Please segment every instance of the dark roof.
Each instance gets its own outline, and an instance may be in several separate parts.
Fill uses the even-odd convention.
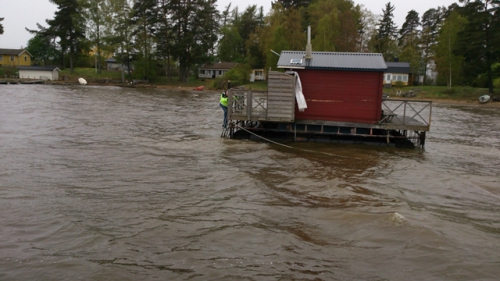
[[[278,68],[314,69],[333,70],[345,70],[368,71],[385,71],[387,68],[382,54],[376,53],[359,53],[337,52],[312,52],[312,59],[308,60],[304,59],[305,51],[282,51],[278,63]]]
[[[407,62],[388,62],[386,63],[387,67],[387,73],[409,73],[411,72],[410,68],[410,64]]]
[[[104,61],[107,63],[115,63],[118,61],[113,57],[109,58]]]
[[[28,53],[31,57],[31,54],[27,51],[23,49],[0,49],[0,55],[11,55],[18,56],[22,54],[24,52]]]
[[[221,70],[230,69],[236,66],[237,64],[238,63],[230,62],[223,62],[219,63],[208,63],[204,64],[199,68],[202,69],[219,69]]]
[[[57,69],[59,71],[60,71],[58,67],[54,66],[19,66],[18,69],[21,70],[29,70],[46,71],[53,71]]]

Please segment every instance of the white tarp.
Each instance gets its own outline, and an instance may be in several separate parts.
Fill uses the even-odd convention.
[[[303,96],[301,81],[298,73],[294,71],[286,71],[287,74],[295,75],[296,79],[295,94],[298,108],[300,112],[303,112],[307,107],[307,103],[306,103],[304,95]]]

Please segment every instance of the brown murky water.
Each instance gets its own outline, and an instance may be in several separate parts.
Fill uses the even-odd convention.
[[[434,105],[432,130],[428,135],[425,151],[347,144],[295,143],[291,149],[271,144],[220,139],[222,117],[217,94],[94,87],[60,87],[25,85],[2,85],[0,91],[0,280],[498,280],[500,273],[500,115],[499,109]]]

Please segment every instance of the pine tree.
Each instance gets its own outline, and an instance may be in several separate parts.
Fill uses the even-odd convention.
[[[152,60],[152,51],[155,45],[154,39],[156,35],[158,19],[157,14],[158,9],[156,0],[144,0],[135,2],[135,3],[132,9],[132,17],[130,20],[131,25],[133,26],[132,33],[134,37],[135,49],[140,51],[140,55],[137,59],[136,63],[135,72],[139,78],[147,80],[154,74],[154,70]]]
[[[249,39],[251,34],[255,31],[257,27],[261,25],[261,23],[257,13],[257,5],[252,5],[247,7],[243,13],[239,17],[239,21],[235,25],[238,30],[239,34],[242,39],[242,43],[239,47],[239,51],[243,58],[247,55],[245,46],[245,42]]]
[[[393,20],[395,7],[388,2],[383,10],[382,19],[379,21],[377,33],[376,37],[371,40],[376,40],[374,45],[376,52],[382,53],[386,61],[391,61],[396,58],[398,53],[397,49],[396,40],[397,28]]]
[[[82,8],[77,0],[51,0],[49,1],[57,5],[58,9],[55,13],[55,18],[46,21],[49,25],[49,28],[47,29],[48,35],[52,35],[58,37],[62,52],[64,54],[68,52],[70,64],[70,72],[73,73],[75,56],[78,54],[82,46],[82,43],[85,39],[85,22],[82,13]]]
[[[425,12],[422,18],[422,29],[420,45],[422,49],[423,62],[424,68],[424,73],[427,74],[427,70],[429,64],[434,54],[433,50],[437,43],[437,38],[439,30],[442,24],[442,20],[444,16],[445,8],[431,8]],[[424,85],[427,81],[427,75],[424,75]]]
[[[399,32],[400,35],[399,40],[399,45],[402,46],[412,45],[412,46],[416,45],[420,34],[420,30],[419,29],[421,25],[419,15],[415,10],[412,10],[407,13],[406,19],[402,27]]]
[[[493,93],[493,78],[492,65],[500,59],[500,52],[498,48],[500,29],[500,0],[482,0],[473,1],[460,0],[460,2],[467,4],[459,11],[468,19],[468,23],[459,36],[460,40],[456,50],[460,54],[464,56],[464,62],[468,67],[464,69],[465,79],[474,86],[488,87],[490,93]]]
[[[172,0],[169,4],[169,8],[171,12],[171,29],[173,37],[172,52],[173,56],[178,60],[180,69],[179,74],[180,81],[187,82],[190,68],[194,64],[205,62],[212,53],[217,37],[219,14],[215,7],[216,0]]]
[[[173,33],[171,29],[171,20],[169,2],[168,0],[158,0],[158,28],[156,36],[157,45],[156,48],[156,55],[160,61],[165,62],[165,74],[169,79],[173,76],[171,69],[172,61],[171,56],[172,58]]]
[[[411,72],[419,76],[425,74],[420,46],[419,47],[420,35],[420,21],[419,16],[417,12],[411,9],[408,13],[405,21],[400,31],[399,44],[401,51],[399,55],[399,59],[410,63]]]

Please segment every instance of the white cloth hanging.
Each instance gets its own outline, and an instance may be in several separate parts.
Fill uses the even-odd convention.
[[[287,74],[290,74],[295,76],[296,77],[295,90],[295,94],[298,108],[300,112],[303,112],[307,107],[307,105],[302,89],[301,81],[298,73],[294,71],[286,71]]]

